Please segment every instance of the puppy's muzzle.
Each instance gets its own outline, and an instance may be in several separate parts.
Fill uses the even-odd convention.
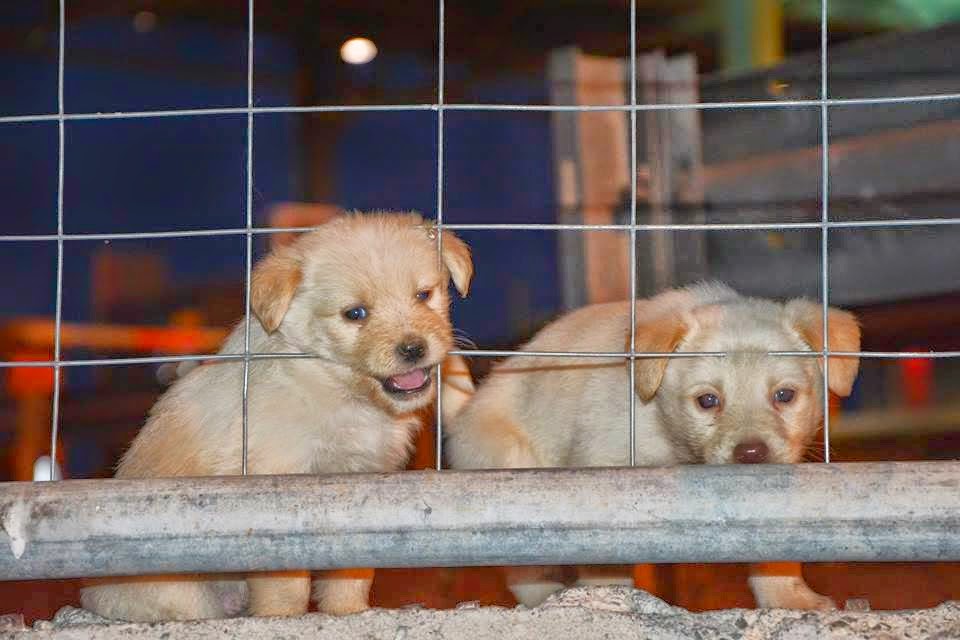
[[[381,380],[384,390],[396,396],[408,396],[418,394],[431,387],[431,366],[424,366],[429,350],[427,342],[423,337],[413,334],[407,334],[394,349],[398,361],[404,366],[411,366],[412,368],[402,373]]]

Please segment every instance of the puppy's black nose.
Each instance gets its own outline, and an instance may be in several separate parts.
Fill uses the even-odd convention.
[[[736,462],[743,464],[754,464],[767,462],[769,455],[769,449],[763,441],[749,441],[739,443],[734,449],[733,455]]]
[[[418,337],[407,337],[398,345],[396,350],[398,354],[404,361],[412,363],[416,362],[423,358],[426,351],[426,344],[424,340]]]

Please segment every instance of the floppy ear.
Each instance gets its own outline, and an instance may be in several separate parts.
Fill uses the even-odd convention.
[[[474,272],[470,249],[461,239],[451,232],[444,230],[442,238],[442,261],[448,271],[455,286],[462,298],[467,296]]]
[[[274,251],[257,264],[252,274],[251,287],[251,308],[265,330],[269,334],[274,332],[280,325],[289,307],[291,301],[302,279],[302,269],[299,257],[294,251],[287,247],[283,247]]]
[[[814,351],[824,350],[822,306],[807,300],[798,299],[788,302],[785,308],[787,319],[791,327],[798,332]],[[852,313],[831,307],[828,310],[828,351],[856,352],[860,350],[860,329],[857,319]],[[858,373],[859,357],[829,357],[828,389],[842,397],[849,396]],[[822,358],[819,362],[822,369]]]
[[[636,324],[635,352],[672,353],[689,330],[688,320],[678,313],[666,314],[654,320]],[[669,358],[636,358],[634,366],[634,375],[635,391],[644,402],[649,402],[655,395],[661,383]],[[629,348],[629,335],[627,341],[627,351]]]

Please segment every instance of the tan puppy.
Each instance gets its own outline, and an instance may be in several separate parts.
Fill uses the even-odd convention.
[[[463,296],[467,293],[473,271],[469,248],[455,236],[444,231],[442,265],[437,254],[436,231],[417,214],[358,214],[339,218],[268,255],[254,268],[250,303],[258,321],[250,323],[250,348],[253,353],[314,353],[318,359],[256,359],[249,364],[248,467],[250,474],[280,474],[399,471],[404,467],[422,420],[417,412],[430,404],[436,392],[432,371],[452,346],[448,290],[450,278]],[[155,405],[147,422],[118,466],[117,478],[241,474],[242,366],[234,362],[198,366],[175,383]],[[311,591],[308,571],[291,571],[229,580],[208,576],[159,576],[107,580],[82,592],[82,606],[106,617],[139,621],[214,618],[240,613],[246,604],[251,615],[298,615],[307,611]],[[372,571],[333,572],[316,583],[314,595],[321,611],[343,614],[367,608]],[[240,322],[219,353],[243,353],[244,326]]]
[[[635,361],[636,429],[636,463],[644,467],[697,463],[790,463],[800,462],[823,420],[822,358],[767,356],[768,351],[820,351],[823,347],[821,306],[801,299],[784,304],[742,297],[724,285],[712,283],[671,291],[636,304],[636,350],[642,352],[725,352],[727,357],[639,358]],[[472,398],[469,379],[457,378],[457,387],[445,385],[446,449],[451,466],[457,469],[555,467],[624,466],[629,464],[628,405],[628,368],[623,359],[514,357],[498,365]],[[543,329],[523,350],[535,351],[614,352],[629,350],[629,302],[592,305],[563,317]],[[760,607],[825,608],[833,603],[808,588],[797,572],[770,576],[769,566],[753,571],[750,584]],[[507,578],[515,595],[523,604],[534,605],[563,585],[528,568],[516,568]],[[845,311],[829,309],[830,350],[858,352],[860,331],[854,317]],[[828,389],[842,396],[849,395],[859,367],[857,358],[830,358]]]

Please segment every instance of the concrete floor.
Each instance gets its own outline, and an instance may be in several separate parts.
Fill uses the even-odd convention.
[[[362,638],[392,640],[454,640],[503,640],[540,638],[582,640],[589,638],[609,638],[620,640],[635,638],[721,640],[770,638],[796,640],[828,638],[893,640],[902,638],[910,640],[960,638],[960,602],[951,602],[925,610],[869,612],[838,611],[821,613],[781,610],[757,610],[731,609],[697,614],[669,605],[643,591],[622,587],[570,588],[534,609],[464,604],[455,609],[437,610],[420,608],[378,609],[340,619],[315,613],[299,618],[239,618],[224,620],[152,624],[111,624],[87,612],[69,607],[60,611],[53,621],[39,621],[30,629],[11,619],[0,625],[0,639],[33,640],[94,640],[112,638],[163,640],[184,637],[203,639],[328,638]]]

